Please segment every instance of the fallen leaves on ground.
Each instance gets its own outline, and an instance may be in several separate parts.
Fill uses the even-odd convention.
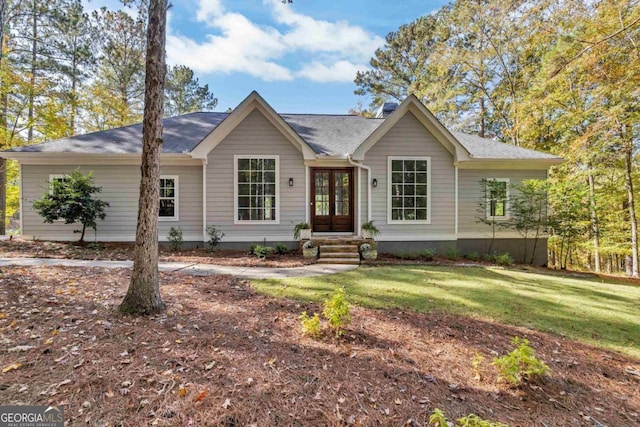
[[[118,261],[133,260],[134,244],[108,242],[90,243],[41,241],[27,240],[18,238],[0,242],[0,257],[17,258],[42,258],[96,260],[109,260]],[[234,266],[287,268],[303,266],[314,263],[313,259],[303,258],[300,251],[292,251],[287,254],[272,254],[269,258],[265,259],[249,254],[249,243],[246,250],[219,250],[211,251],[204,247],[174,251],[166,246],[159,246],[159,259],[163,262],[173,262],[211,264]],[[200,242],[201,246],[206,244]]]
[[[161,274],[161,293],[169,308],[162,314],[146,317],[125,316],[116,312],[129,284],[129,270],[4,267],[0,279],[0,347],[0,400],[3,404],[64,405],[67,425],[147,425],[168,426],[197,425],[406,425],[425,426],[432,409],[441,408],[452,420],[470,413],[512,425],[636,426],[640,424],[640,361],[616,353],[583,345],[557,336],[459,316],[352,308],[352,323],[341,338],[310,339],[303,336],[297,318],[302,311],[317,312],[321,307],[256,294],[248,283],[228,276],[194,277],[177,273]],[[490,361],[509,350],[512,336],[528,338],[539,357],[549,364],[554,374],[553,378],[531,386],[511,388],[495,382],[496,373]],[[483,362],[471,365],[480,353]]]

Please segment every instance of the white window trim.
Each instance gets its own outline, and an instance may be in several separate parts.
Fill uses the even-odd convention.
[[[431,224],[431,157],[421,156],[388,156],[387,171],[387,224]],[[392,182],[392,160],[414,160],[427,161],[427,220],[392,220],[392,198],[391,194]]]
[[[505,216],[491,216],[490,213],[491,207],[490,200],[489,196],[490,196],[488,189],[484,189],[486,198],[485,202],[486,208],[486,219],[490,220],[499,221],[504,221],[509,219],[510,215],[509,203],[510,197],[510,178],[485,178],[485,182],[505,182],[506,184],[505,212]]]
[[[173,179],[175,183],[175,195],[174,197],[175,201],[175,205],[174,216],[170,217],[165,217],[158,215],[158,220],[163,221],[172,222],[179,221],[179,175],[161,175],[159,179]],[[160,201],[160,195],[159,198]]]
[[[48,188],[49,194],[53,194],[53,185],[52,187],[53,180],[58,179],[65,179],[63,178],[70,176],[67,174],[51,174],[50,173],[48,182],[49,184],[49,190]]]
[[[275,225],[280,224],[280,190],[279,155],[248,154],[246,155],[234,155],[234,163],[233,168],[234,172],[233,185],[233,196],[234,202],[233,219],[235,225]],[[275,159],[275,194],[276,200],[275,207],[276,211],[275,220],[238,220],[238,159]]]
[[[51,174],[49,175],[48,186],[48,191],[51,196],[53,193],[53,186],[52,184],[54,179],[64,179],[64,178],[69,176],[69,174]],[[63,223],[66,221],[62,218],[58,218],[60,219],[54,220],[54,223]]]

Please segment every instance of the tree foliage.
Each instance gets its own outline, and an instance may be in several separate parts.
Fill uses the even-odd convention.
[[[110,205],[106,202],[96,198],[94,194],[101,192],[101,188],[94,185],[93,176],[91,172],[84,176],[77,168],[70,174],[65,176],[61,179],[55,179],[51,181],[44,195],[33,203],[33,207],[43,218],[44,222],[49,223],[62,219],[67,224],[81,223],[82,230],[73,230],[81,234],[79,241],[83,242],[87,226],[97,231],[97,219],[103,220],[106,216],[104,209]]]
[[[415,94],[449,127],[525,147],[543,150],[564,157],[568,163],[553,170],[550,179],[549,200],[552,212],[551,249],[557,265],[600,270],[602,263],[610,271],[618,270],[625,255],[631,256],[634,276],[638,274],[638,232],[637,228],[638,146],[640,138],[640,2],[636,0],[589,2],[578,0],[552,1],[458,0],[436,12],[404,25],[388,35],[384,46],[376,51],[370,63],[371,69],[356,75],[357,93],[372,96],[374,106],[389,98],[401,100],[409,94]]]
[[[201,86],[198,78],[194,76],[194,71],[185,66],[179,65],[180,66],[169,67],[166,80],[165,95],[165,113],[168,117],[193,112],[211,110],[217,105],[217,98],[211,93],[207,84]]]

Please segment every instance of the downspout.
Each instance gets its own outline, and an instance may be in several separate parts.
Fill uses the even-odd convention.
[[[365,165],[361,163],[357,163],[352,160],[350,153],[347,157],[347,161],[352,165],[359,168],[367,171],[367,221],[372,221],[372,204],[371,199],[372,195],[371,180],[371,167]],[[361,186],[359,182],[358,190],[360,190]],[[362,203],[359,197],[359,205]]]

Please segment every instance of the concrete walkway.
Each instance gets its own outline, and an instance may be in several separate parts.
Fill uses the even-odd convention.
[[[159,262],[159,271],[170,272],[178,272],[201,276],[223,274],[250,279],[264,279],[294,277],[306,277],[337,273],[352,270],[358,267],[357,265],[344,265],[314,264],[302,267],[286,268],[251,267],[229,266],[210,264],[167,262]],[[0,267],[5,266],[58,266],[88,268],[92,267],[105,268],[132,268],[133,261],[80,260],[41,258],[0,258]]]

